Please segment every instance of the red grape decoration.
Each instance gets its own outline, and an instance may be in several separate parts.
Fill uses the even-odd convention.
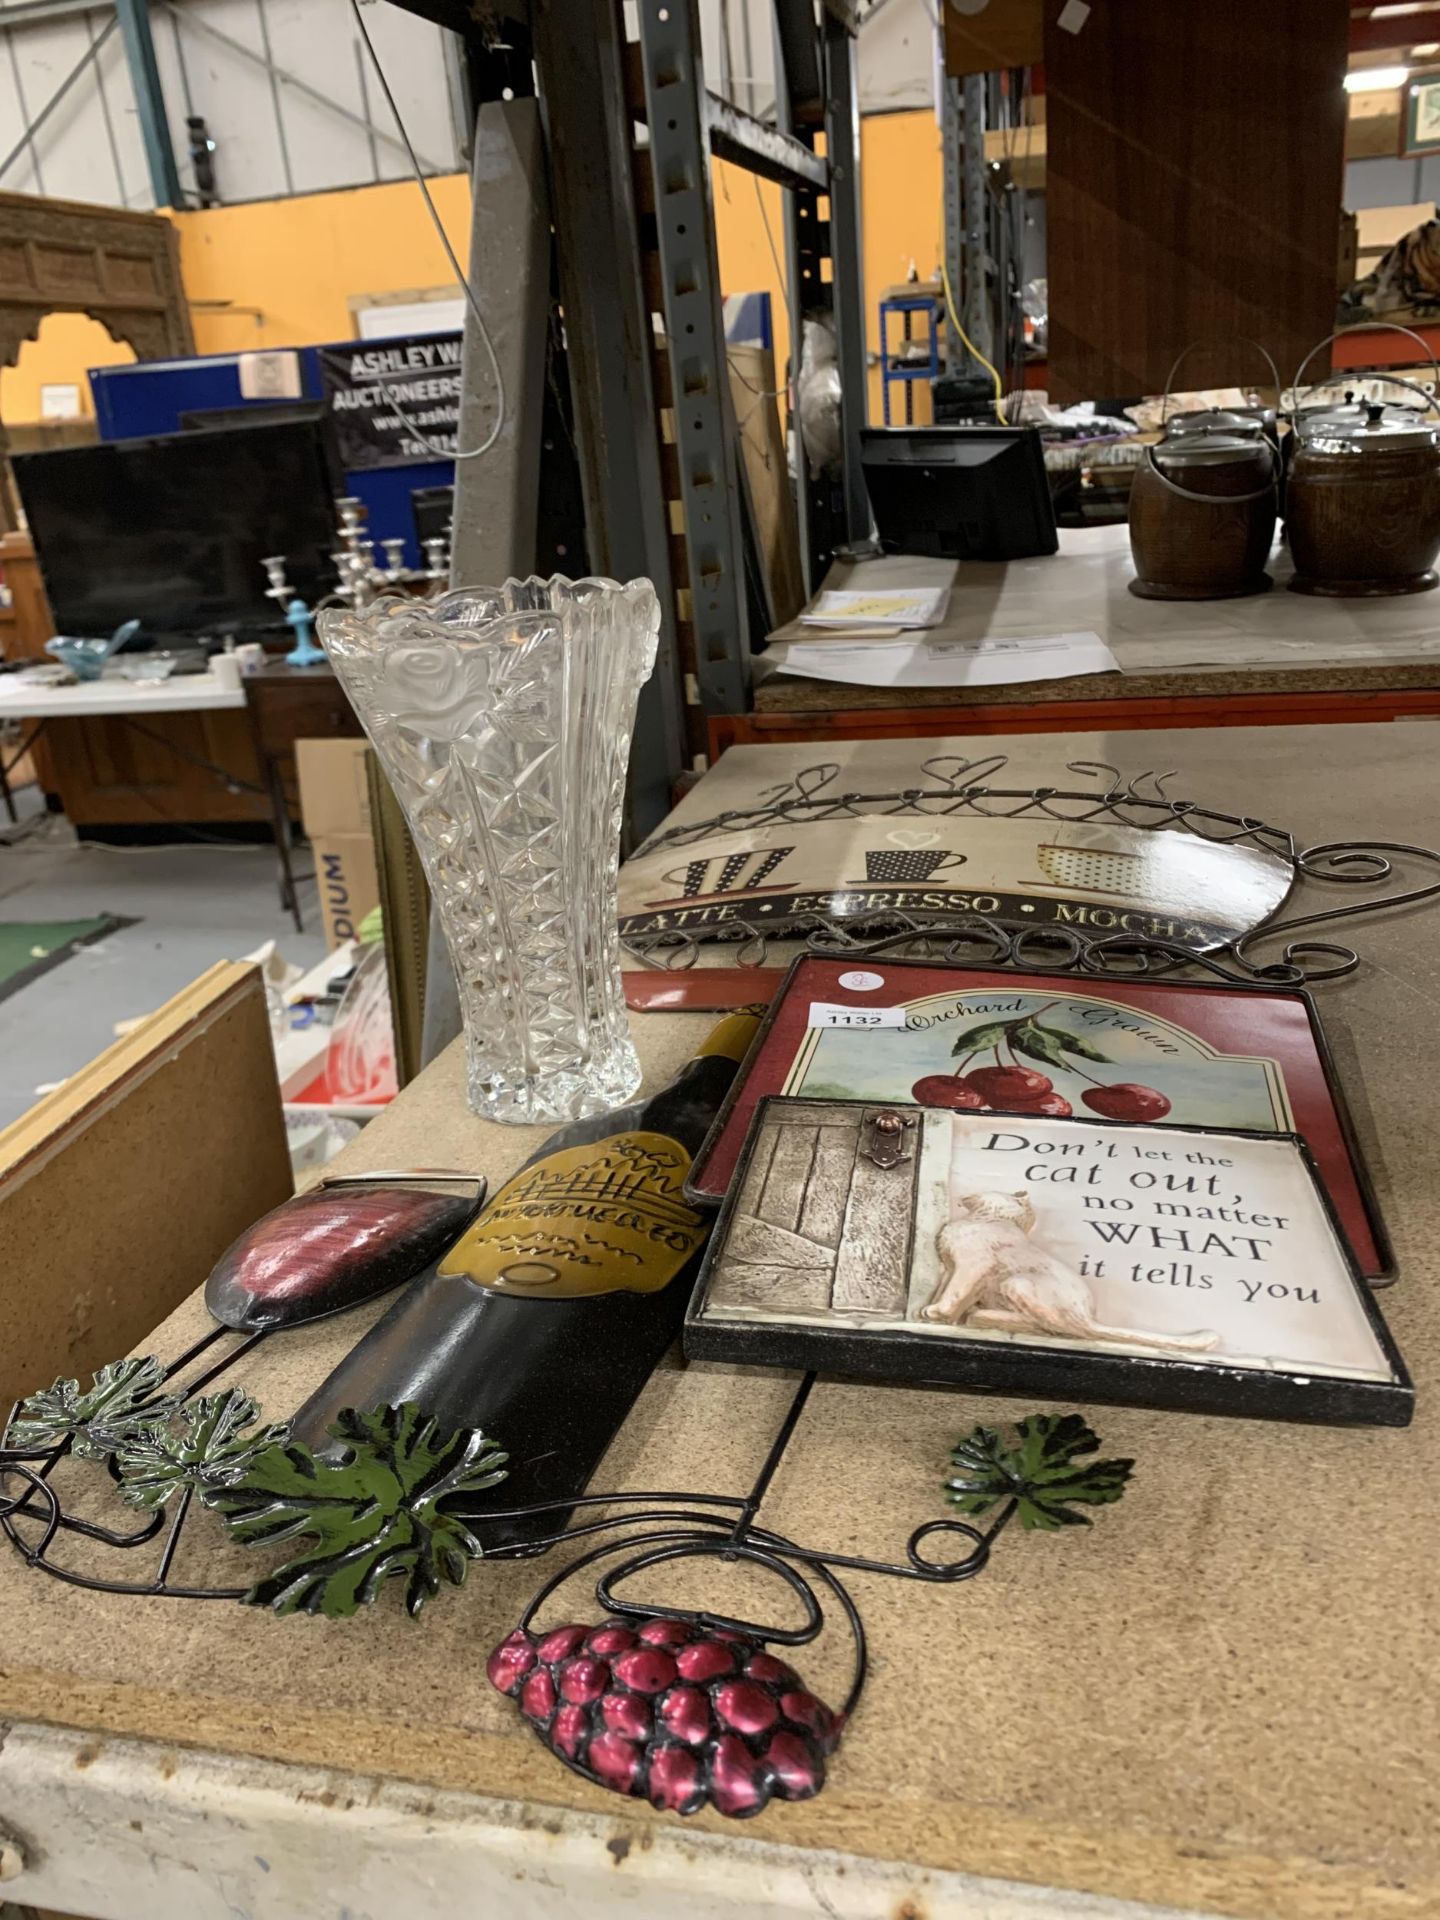
[[[766,1651],[760,1639],[663,1616],[638,1619],[608,1618],[597,1626],[567,1625],[544,1632],[518,1627],[495,1649],[486,1667],[491,1684],[514,1701],[544,1743],[568,1766],[595,1784],[675,1813],[688,1815],[708,1806],[729,1817],[744,1818],[761,1812],[771,1799],[802,1800],[815,1796],[824,1784],[827,1758],[839,1744],[841,1718],[808,1691],[792,1668]]]

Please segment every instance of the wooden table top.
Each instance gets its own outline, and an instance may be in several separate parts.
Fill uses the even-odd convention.
[[[1011,563],[956,563],[902,555],[832,566],[824,584],[831,588],[951,586],[946,617],[927,637],[938,640],[1039,637],[1080,631],[1095,632],[1112,650],[1122,671],[1055,680],[903,689],[835,683],[786,673],[760,655],[755,693],[756,712],[766,714],[967,706],[1052,706],[1089,702],[1312,693],[1379,693],[1440,687],[1440,599],[1430,594],[1363,600],[1301,597],[1285,590],[1292,571],[1284,548],[1277,549],[1269,569],[1277,584],[1266,594],[1216,602],[1168,603],[1136,599],[1127,589],[1132,572],[1127,526],[1061,530],[1058,554]],[[771,644],[799,639],[807,630],[792,621],[768,637]]]
[[[1359,971],[1317,993],[1399,1256],[1400,1278],[1382,1306],[1419,1386],[1411,1430],[1337,1430],[1124,1409],[1089,1409],[1107,1451],[1136,1457],[1133,1490],[1090,1531],[1006,1537],[982,1578],[953,1590],[857,1575],[873,1649],[870,1686],[817,1800],[772,1808],[739,1829],[704,1814],[698,1823],[736,1836],[735,1873],[758,1876],[766,1847],[823,1848],[1264,1920],[1399,1920],[1440,1913],[1440,1736],[1434,1683],[1440,1603],[1440,1430],[1429,1390],[1440,1361],[1440,1183],[1435,1179],[1440,965],[1433,905],[1358,926]],[[363,1773],[611,1816],[639,1838],[663,1816],[591,1788],[558,1765],[484,1680],[483,1661],[550,1568],[548,1562],[478,1564],[412,1623],[393,1595],[357,1621],[277,1620],[231,1605],[124,1599],[69,1589],[0,1555],[0,1716]],[[1304,841],[1351,837],[1440,842],[1433,733],[1416,721],[1385,726],[1178,732],[1112,741],[1102,734],[1015,738],[1010,774],[1050,784],[1072,759],[1180,767],[1188,794],[1290,827]],[[920,1521],[944,1516],[940,1487],[950,1445],[977,1420],[1016,1417],[1027,1403],[824,1380],[816,1389],[763,1513],[792,1537],[892,1559]],[[596,1478],[598,1486],[744,1488],[762,1460],[795,1376],[672,1362],[657,1372]],[[537,1145],[543,1130],[489,1127],[466,1110],[460,1048],[445,1053],[345,1155],[345,1166],[456,1165],[500,1179]],[[269,1340],[243,1375],[272,1418],[295,1406],[370,1317],[366,1312]],[[712,1016],[656,1013],[635,1020],[648,1086],[660,1085],[690,1053]],[[849,1651],[836,1630],[797,1662],[822,1697],[842,1692]],[[197,1296],[154,1333],[151,1349],[173,1355],[207,1325]],[[775,749],[770,780],[784,780],[801,749]],[[587,1619],[595,1604],[578,1583],[567,1605]]]

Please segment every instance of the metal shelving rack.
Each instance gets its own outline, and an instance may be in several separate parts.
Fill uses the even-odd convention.
[[[709,91],[702,68],[699,0],[542,0],[477,17],[461,0],[400,0],[463,37],[472,104],[538,94],[547,137],[550,206],[590,568],[620,577],[650,576],[664,608],[660,664],[643,702],[632,759],[632,829],[645,832],[668,808],[675,778],[704,750],[706,717],[749,707],[751,653],[737,439],[729,386],[708,156],[713,153],[785,187],[784,247],[793,353],[798,357],[805,316],[825,309],[834,323],[841,390],[843,462],[834,483],[798,489],[803,558],[818,568],[836,544],[867,535],[871,521],[859,458],[867,382],[860,235],[859,127],[854,50],[856,0],[773,0],[777,103],[769,124]]]

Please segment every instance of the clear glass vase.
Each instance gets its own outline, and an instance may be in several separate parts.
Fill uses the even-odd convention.
[[[321,612],[320,638],[406,813],[443,925],[456,975],[466,1036],[469,1104],[483,1117],[509,1123],[558,1122],[598,1114],[629,1099],[641,1080],[620,984],[616,896],[623,791],[638,694],[655,660],[660,609],[651,583],[556,577],[453,591],[433,603],[387,594],[365,609]]]

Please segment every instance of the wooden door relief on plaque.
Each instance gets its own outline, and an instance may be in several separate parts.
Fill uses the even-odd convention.
[[[773,1109],[747,1168],[727,1246],[722,1291],[733,1304],[805,1313],[818,1311],[903,1316],[907,1299],[909,1244],[914,1208],[915,1118],[889,1109],[807,1103],[801,1112]]]

